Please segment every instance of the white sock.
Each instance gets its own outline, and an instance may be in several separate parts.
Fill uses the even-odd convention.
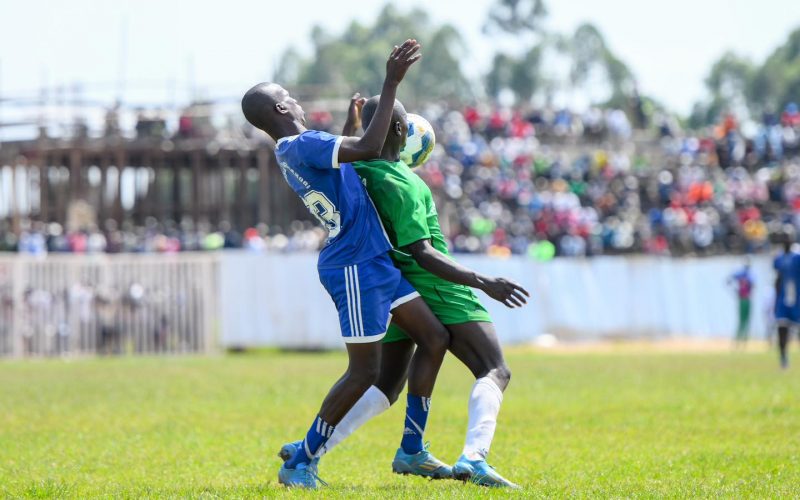
[[[468,407],[468,426],[463,453],[468,460],[484,459],[488,453],[495,433],[497,418],[503,398],[503,393],[496,383],[488,377],[483,377],[476,380],[473,386]],[[339,431],[337,426],[334,434]]]
[[[321,457],[331,450],[369,420],[389,409],[390,403],[385,394],[374,385],[369,388],[335,427],[333,434],[317,453],[317,457]]]

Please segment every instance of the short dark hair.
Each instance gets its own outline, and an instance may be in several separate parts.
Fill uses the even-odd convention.
[[[274,105],[275,101],[273,97],[266,89],[271,85],[269,82],[262,82],[249,89],[242,98],[241,105],[243,113],[248,122],[259,129],[264,130],[266,125],[264,121],[265,110]]]
[[[376,95],[368,99],[365,103],[362,109],[362,126],[365,131],[374,116],[376,110],[380,99],[380,95]],[[403,105],[399,100],[395,99],[394,108],[394,113],[405,115],[406,111]]]

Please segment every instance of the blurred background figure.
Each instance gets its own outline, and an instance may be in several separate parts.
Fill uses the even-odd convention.
[[[781,367],[784,369],[788,368],[788,347],[790,331],[796,328],[800,317],[800,306],[797,295],[798,280],[800,282],[800,254],[793,250],[792,238],[787,234],[783,234],[783,250],[775,257],[773,267],[775,271],[775,302],[774,309],[778,333],[778,343]]]
[[[735,335],[735,342],[737,346],[742,347],[748,341],[750,330],[751,308],[751,298],[754,286],[753,277],[751,273],[751,268],[750,259],[746,259],[742,268],[731,276],[729,282],[733,284],[736,294],[738,305],[738,312],[737,327]]]

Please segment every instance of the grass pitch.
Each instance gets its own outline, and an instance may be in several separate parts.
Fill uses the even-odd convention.
[[[345,366],[344,354],[261,353],[203,358],[127,358],[68,361],[0,362],[0,497],[136,498],[185,497],[199,498],[296,496],[442,498],[508,494],[452,481],[435,482],[391,474],[390,463],[401,436],[403,405],[399,404],[363,428],[322,461],[320,475],[332,485],[316,493],[283,490],[277,483],[278,449],[284,441],[301,438],[327,389]],[[544,354],[517,350],[507,353],[514,376],[505,398],[490,461],[499,471],[525,487],[513,497],[797,497],[800,493],[800,358],[789,372],[778,371],[776,356],[771,353],[676,353],[634,352]],[[464,367],[448,356],[434,394],[427,435],[437,456],[452,463],[460,453],[466,424],[466,403],[472,380]]]

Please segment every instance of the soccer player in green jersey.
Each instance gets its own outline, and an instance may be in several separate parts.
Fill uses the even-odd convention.
[[[516,487],[485,462],[495,430],[503,393],[512,375],[505,362],[490,315],[470,288],[477,288],[509,307],[519,307],[526,303],[527,290],[508,279],[484,276],[457,263],[449,256],[446,240],[440,229],[437,213],[429,187],[398,158],[407,136],[406,112],[401,103],[396,102],[390,130],[379,159],[353,163],[374,204],[393,246],[392,258],[404,276],[415,288],[451,334],[450,351],[468,367],[476,378],[469,400],[469,421],[463,453],[452,469],[456,478],[490,486]],[[342,420],[323,449],[324,454],[366,421],[387,409],[398,397],[403,388],[414,345],[403,330],[392,323],[384,340],[380,378]],[[380,96],[365,101],[357,95],[352,98],[345,134],[354,133],[363,117],[364,127],[368,125],[374,114]],[[416,474],[415,470],[409,470],[402,458],[396,456],[393,467],[396,472]]]

